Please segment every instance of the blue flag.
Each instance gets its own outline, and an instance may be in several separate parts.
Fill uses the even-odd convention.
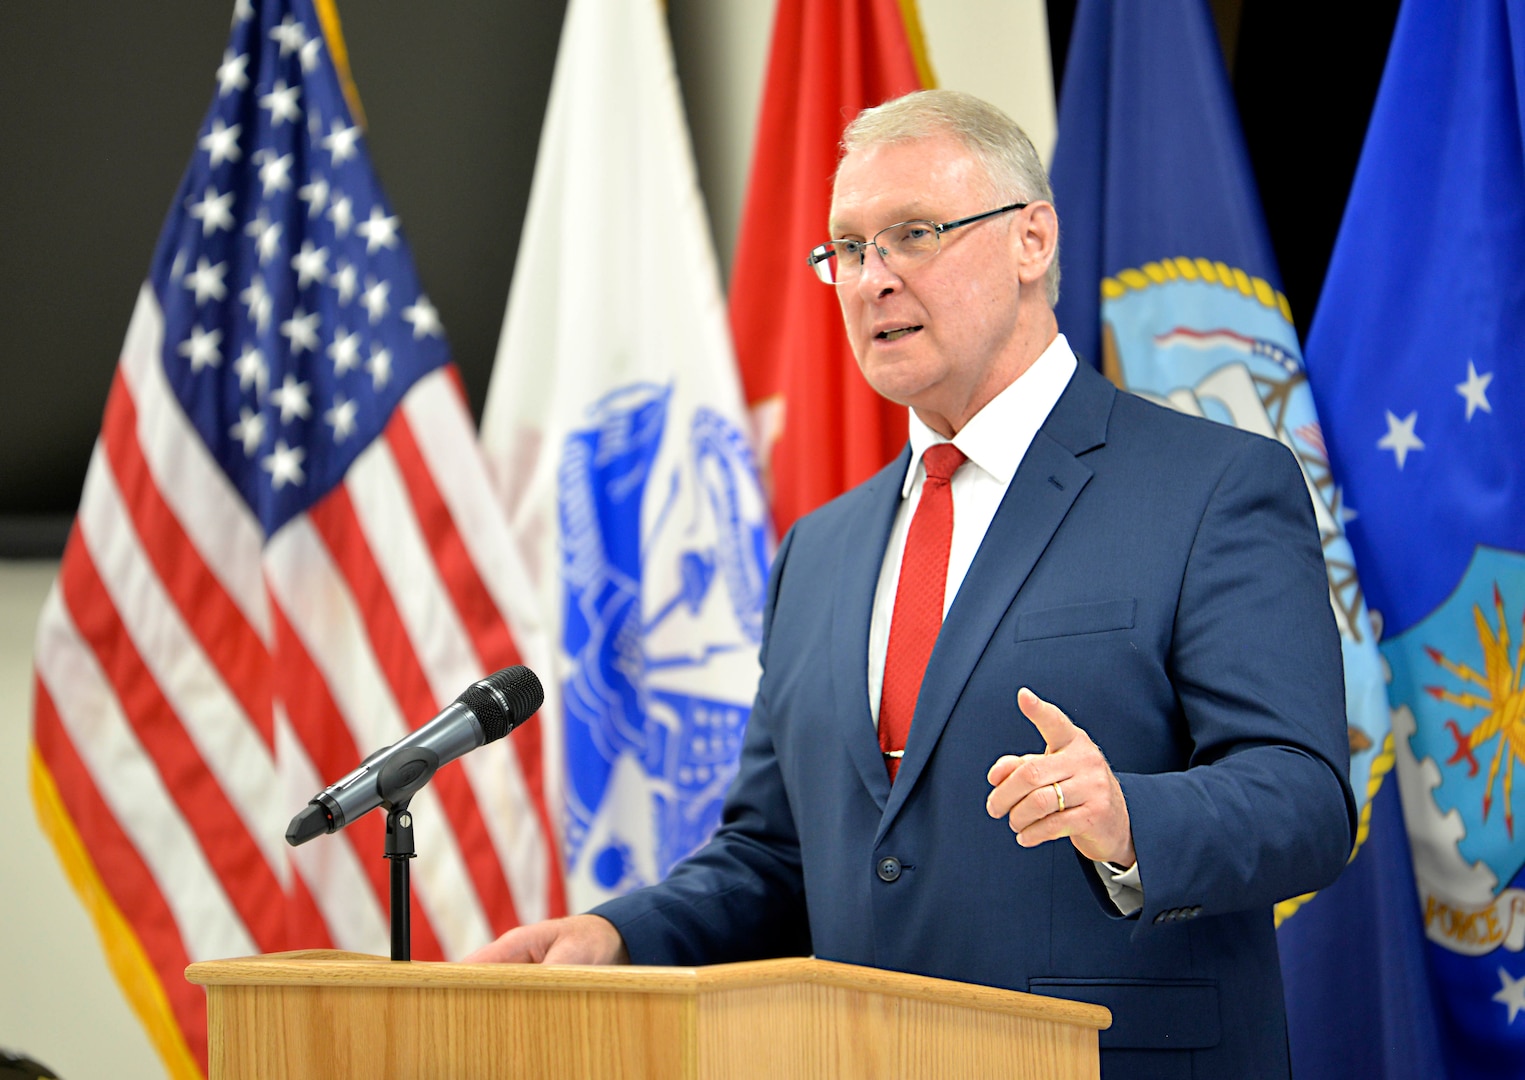
[[[1122,387],[1170,406],[1257,432],[1286,444],[1303,466],[1323,543],[1331,601],[1343,639],[1353,789],[1362,807],[1355,864],[1334,887],[1317,896],[1287,898],[1276,910],[1286,974],[1292,1047],[1299,1075],[1313,1075],[1318,1062],[1337,1062],[1321,1044],[1311,1051],[1303,1026],[1348,1018],[1348,993],[1331,1001],[1326,963],[1342,961],[1354,949],[1375,954],[1388,944],[1372,920],[1370,897],[1407,905],[1394,922],[1412,926],[1412,894],[1362,886],[1372,863],[1388,868],[1388,833],[1398,836],[1396,879],[1408,874],[1389,777],[1394,758],[1390,715],[1375,634],[1344,528],[1347,513],[1332,475],[1288,303],[1278,287],[1278,276],[1214,26],[1205,0],[1081,0],[1066,66],[1052,179],[1060,218],[1065,291],[1058,306],[1059,324],[1074,347]],[[1412,962],[1394,976],[1423,967],[1415,939]]]
[[[1444,1067],[1428,1075],[1525,1077],[1525,828],[1516,824],[1512,771],[1525,752],[1525,650],[1525,435],[1513,410],[1525,402],[1525,170],[1520,89],[1525,81],[1525,2],[1408,0],[1400,14],[1379,96],[1309,342],[1310,376],[1321,411],[1329,420],[1329,451],[1353,516],[1349,529],[1373,607],[1384,615],[1382,651],[1390,667],[1397,770],[1417,889],[1416,930],[1422,928]]]

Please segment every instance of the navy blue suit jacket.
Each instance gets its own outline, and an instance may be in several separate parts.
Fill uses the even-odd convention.
[[[1346,861],[1354,837],[1340,646],[1309,496],[1293,456],[1280,444],[1212,422],[1181,416],[1118,391],[1082,364],[1026,454],[949,611],[925,675],[899,776],[892,788],[877,745],[866,689],[869,611],[909,455],[798,523],[780,547],[771,578],[760,687],[720,830],[662,883],[595,909],[620,929],[634,963],[690,965],[799,954],[1101,1003],[1113,1009],[1113,1027],[1101,1034],[1103,1073],[1117,1077],[1288,1075],[1286,1028],[1271,905],[1332,882]],[[1042,753],[1043,739],[1014,703],[1022,685],[1062,708],[1105,752],[1127,797],[1146,904],[1139,916],[1120,918],[1090,864],[1065,840],[1023,850],[1006,824],[985,814],[986,771],[1001,754]]]

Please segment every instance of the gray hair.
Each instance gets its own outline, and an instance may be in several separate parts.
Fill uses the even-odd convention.
[[[842,140],[843,156],[872,146],[913,141],[948,134],[962,143],[982,166],[997,198],[1023,202],[1052,201],[1052,191],[1041,160],[1026,133],[1002,111],[975,96],[959,91],[937,89],[912,92],[861,112],[845,130]],[[1058,302],[1060,267],[1057,249],[1045,278],[1045,292],[1050,307]]]

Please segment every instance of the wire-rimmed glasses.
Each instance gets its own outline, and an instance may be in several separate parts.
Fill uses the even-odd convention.
[[[928,259],[940,250],[941,236],[944,232],[980,221],[1001,214],[1025,208],[1029,203],[1018,202],[995,209],[949,222],[937,223],[926,220],[911,220],[890,225],[878,232],[868,242],[845,239],[833,240],[815,247],[808,256],[809,264],[823,284],[834,285],[855,280],[861,272],[870,245],[876,248],[887,264],[904,268]]]

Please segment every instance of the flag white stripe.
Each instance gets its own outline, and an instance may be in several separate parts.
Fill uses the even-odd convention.
[[[430,556],[387,441],[378,440],[354,461],[344,484],[366,535],[387,537],[387,544],[373,545],[378,565],[395,601],[436,700],[450,700],[472,682],[486,674]],[[545,910],[547,853],[537,816],[516,757],[505,743],[477,749],[465,762],[465,773],[497,856],[505,871],[521,922],[531,917],[519,908],[522,902],[543,914]],[[414,427],[417,442],[427,442],[432,427]],[[442,429],[464,431],[462,416],[453,423],[439,424]],[[458,470],[481,477],[480,470]]]
[[[473,646],[440,579],[438,568],[421,532],[403,480],[386,440],[377,438],[354,462],[343,481],[362,529],[368,538],[385,538],[385,542],[370,544],[379,570],[393,598],[433,697],[440,702],[451,700],[470,683],[491,672],[481,671]]]
[[[549,877],[552,867],[541,823],[524,782],[522,766],[510,737],[485,746],[463,759],[466,775],[479,805],[495,852],[506,873],[518,919],[522,925],[548,918]]]
[[[275,781],[275,763],[257,732],[187,626],[144,553],[100,442],[96,446],[87,475],[78,515],[81,537],[137,652],[206,765],[238,813],[267,862],[276,873],[284,863],[280,809],[268,798]]]
[[[443,371],[422,378],[403,402],[403,409],[440,495],[449,510],[472,561],[498,610],[505,614],[518,648],[530,666],[545,662],[547,626],[540,607],[524,603],[536,586],[521,558],[504,556],[505,549],[516,554],[518,550],[480,462],[481,449],[472,434],[471,419]]]
[[[162,353],[165,322],[151,286],[145,283],[139,293],[123,348],[120,368],[137,410],[137,438],[159,491],[203,559],[268,648],[272,639],[268,604],[259,570],[262,533],[254,517],[183,412],[164,375]]]
[[[478,573],[498,611],[503,613],[523,662],[540,676],[546,700],[533,722],[541,725],[541,772],[551,825],[558,829],[563,770],[560,687],[543,606],[480,464],[481,450],[471,434],[470,419],[456,390],[442,371],[420,380],[402,404],[422,456]],[[522,898],[534,883],[534,903],[543,907],[549,895],[543,891],[550,855],[543,832],[526,824],[519,815],[533,813],[518,756],[510,753],[505,775],[510,777],[511,812],[485,812],[499,855],[508,871],[522,921],[531,919]],[[474,783],[480,798],[486,788]]]
[[[265,555],[266,574],[274,600],[282,608],[328,688],[362,755],[397,741],[408,731],[373,651],[365,623],[346,584],[308,518],[304,516],[292,519],[267,545]],[[431,787],[426,787],[414,797],[415,841],[419,855],[410,874],[420,900],[448,958],[460,955],[489,937],[489,925],[447,818]]]
[[[251,936],[229,902],[221,882],[207,862],[197,840],[167,792],[158,771],[131,728],[110,685],[62,599],[61,587],[56,584],[44,604],[41,624],[44,628],[36,653],[37,670],[80,759],[91,774],[101,797],[149,870],[173,916],[188,955],[193,961],[243,955],[257,951]]]

